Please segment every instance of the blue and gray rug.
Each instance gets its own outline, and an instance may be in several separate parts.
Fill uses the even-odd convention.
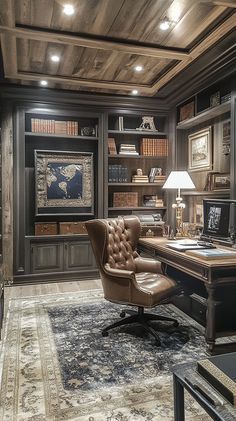
[[[171,369],[176,364],[193,361],[206,356],[204,337],[197,324],[170,305],[158,307],[155,312],[177,318],[181,325],[176,329],[167,322],[153,322],[152,326],[159,331],[162,344],[160,348],[155,346],[152,339],[139,325],[125,326],[115,329],[105,339],[101,335],[101,328],[119,318],[119,307],[104,300],[98,290],[84,293],[62,294],[12,300],[7,324],[3,350],[3,362],[1,396],[3,405],[0,411],[0,420],[5,421],[64,421],[130,421],[135,420],[146,421],[173,420],[173,406]],[[186,419],[190,421],[207,420],[206,416],[194,401],[186,399]]]

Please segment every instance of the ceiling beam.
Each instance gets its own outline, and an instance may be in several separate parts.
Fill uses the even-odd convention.
[[[122,83],[123,82],[116,82],[102,81],[90,79],[85,79],[73,77],[59,76],[54,76],[46,74],[25,72],[17,72],[17,74],[11,76],[11,78],[15,78],[23,80],[34,81],[46,80],[49,82],[61,83],[63,84],[80,86],[94,88],[106,89],[110,89],[124,91],[124,90],[129,91],[133,89],[139,89],[147,91],[149,90],[149,87],[146,85]]]
[[[12,78],[12,75],[16,75],[17,73],[17,56],[16,39],[14,36],[7,34],[1,34],[1,46],[3,59],[4,75],[7,79],[8,77]]]
[[[189,56],[188,52],[173,48],[157,47],[153,47],[139,43],[134,44],[120,41],[111,41],[101,38],[96,37],[96,39],[84,36],[77,36],[66,34],[62,34],[59,32],[44,30],[31,29],[22,27],[17,27],[13,28],[5,26],[0,26],[0,32],[11,34],[19,38],[55,43],[78,46],[88,48],[92,48],[105,50],[118,51],[121,53],[129,54],[133,54],[157,58],[166,58],[172,60],[188,60]]]
[[[0,35],[1,41],[1,48],[2,52],[4,73],[5,77],[17,73],[17,58],[16,39],[14,35],[9,33],[3,33]],[[10,28],[10,29],[14,30],[15,26],[15,17],[14,0],[1,0],[0,16],[0,20],[2,24]]]
[[[191,57],[189,62],[181,62],[179,63],[171,69],[157,81],[152,85],[151,90],[153,94],[157,92],[160,88],[166,84],[174,77],[183,70],[191,63],[210,48],[212,46],[221,38],[227,34],[230,31],[236,28],[236,12],[227,19],[218,27],[214,30],[201,42],[197,46],[191,50]]]

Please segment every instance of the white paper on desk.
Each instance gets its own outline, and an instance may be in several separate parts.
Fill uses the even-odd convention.
[[[172,243],[168,243],[165,245],[172,249],[178,251],[195,250],[207,248],[196,243],[197,244],[189,244],[183,245],[185,244],[179,244],[178,242],[174,242]]]
[[[178,244],[185,245],[197,245],[198,242],[196,240],[190,239],[184,239],[180,240],[175,240],[177,241],[173,244],[177,244],[176,243]]]

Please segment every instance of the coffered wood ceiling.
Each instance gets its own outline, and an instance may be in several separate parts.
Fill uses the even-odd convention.
[[[56,88],[108,93],[129,94],[136,88],[141,96],[153,96],[185,69],[213,47],[236,27],[236,0],[227,1],[183,0],[33,0],[0,0],[0,20],[1,48],[3,59],[4,77],[9,82],[27,85],[38,85],[40,80],[47,79],[49,87]],[[75,8],[75,14],[69,17],[63,13],[63,5],[70,2]],[[172,23],[168,30],[162,31],[158,25],[167,16]],[[51,62],[51,56],[57,54],[60,58],[59,63]],[[143,65],[143,71],[138,73],[133,70],[136,65]]]

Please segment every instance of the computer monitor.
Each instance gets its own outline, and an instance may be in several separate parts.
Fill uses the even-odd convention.
[[[230,240],[230,201],[207,199],[203,199],[203,233],[202,231],[203,236],[216,238]]]

